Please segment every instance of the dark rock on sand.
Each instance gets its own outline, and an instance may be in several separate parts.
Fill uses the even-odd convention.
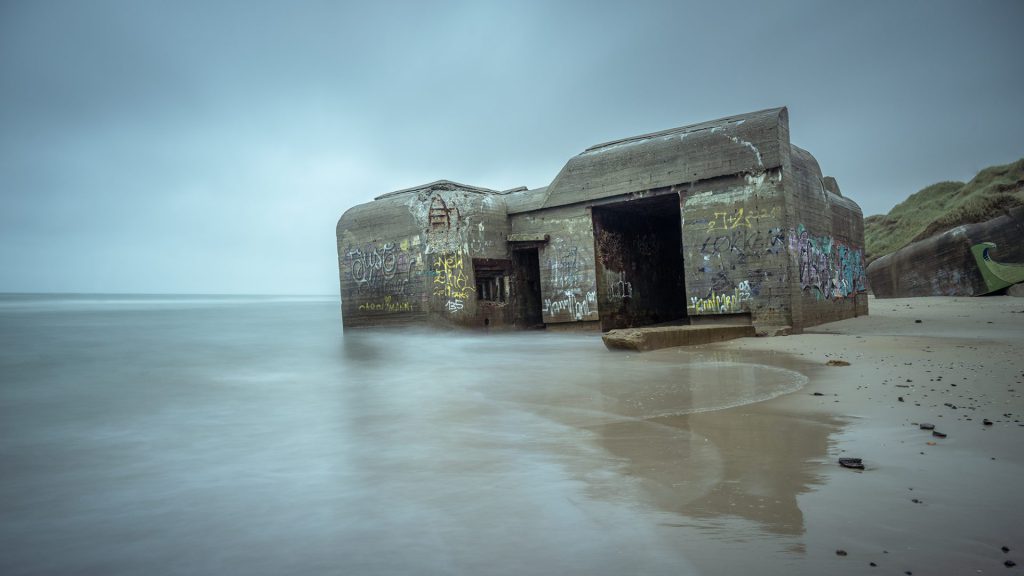
[[[839,461],[840,466],[847,468],[854,469],[864,470],[865,468],[860,458],[840,458]]]

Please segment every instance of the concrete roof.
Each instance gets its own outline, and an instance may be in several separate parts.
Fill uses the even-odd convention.
[[[390,192],[376,197],[375,200],[386,198],[403,194],[432,190],[458,190],[466,192],[481,194],[502,194],[502,192],[486,188],[471,186],[448,180],[440,180],[417,186]]]
[[[548,187],[542,187],[530,190],[522,190],[510,193],[505,197],[507,212],[510,214],[532,211],[543,207],[544,202],[547,196],[546,191]]]
[[[788,113],[785,107],[759,111],[608,142],[591,147],[569,160],[545,192],[545,198],[538,208],[547,208],[734,174],[763,172],[781,165],[789,148]]]

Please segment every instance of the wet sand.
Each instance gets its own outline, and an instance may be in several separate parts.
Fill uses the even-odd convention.
[[[701,538],[686,554],[702,573],[785,573],[788,569],[807,574],[1019,574],[1020,566],[1007,570],[1006,560],[1024,565],[1024,425],[1024,299],[1005,297],[979,298],[931,298],[872,300],[870,316],[822,325],[797,336],[740,340],[704,347],[708,353],[789,354],[790,359],[774,358],[809,375],[809,384],[797,393],[723,412],[689,416],[682,425],[701,432],[719,447],[726,465],[726,480],[716,493],[683,506],[685,515],[695,516],[706,506],[710,515],[738,507],[739,517],[770,530],[791,533],[798,559],[754,546],[745,538]],[[838,467],[839,457],[861,457],[867,469],[862,472]],[[918,424],[931,423],[948,437],[939,439]],[[785,485],[802,485],[790,503],[778,496],[795,492]],[[850,366],[826,366],[829,360],[847,360]],[[661,358],[681,353],[665,350],[655,354]]]

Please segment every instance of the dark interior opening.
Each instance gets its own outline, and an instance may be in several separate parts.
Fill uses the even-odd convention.
[[[473,258],[472,263],[475,282],[475,294],[478,319],[482,319],[484,327],[496,326],[500,327],[509,325],[512,321],[510,310],[507,305],[511,289],[511,261],[501,259],[485,259]]]
[[[517,327],[524,328],[543,328],[542,304],[540,278],[539,255],[538,247],[534,245],[526,245],[522,246],[512,245],[512,305],[514,309],[514,322]]]
[[[676,193],[592,207],[595,243],[598,307],[602,330],[643,326],[671,322],[686,322],[686,306],[679,197]]]

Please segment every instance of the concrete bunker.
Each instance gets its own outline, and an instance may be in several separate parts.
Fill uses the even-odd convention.
[[[442,180],[390,193],[346,211],[338,221],[337,236],[343,326],[422,325],[485,328],[604,330],[661,324],[745,324],[770,334],[783,327],[799,333],[805,327],[867,313],[867,284],[864,272],[862,214],[856,203],[842,195],[834,179],[824,176],[812,154],[790,143],[787,109],[774,108],[594,145],[571,158],[547,187],[499,191]]]

